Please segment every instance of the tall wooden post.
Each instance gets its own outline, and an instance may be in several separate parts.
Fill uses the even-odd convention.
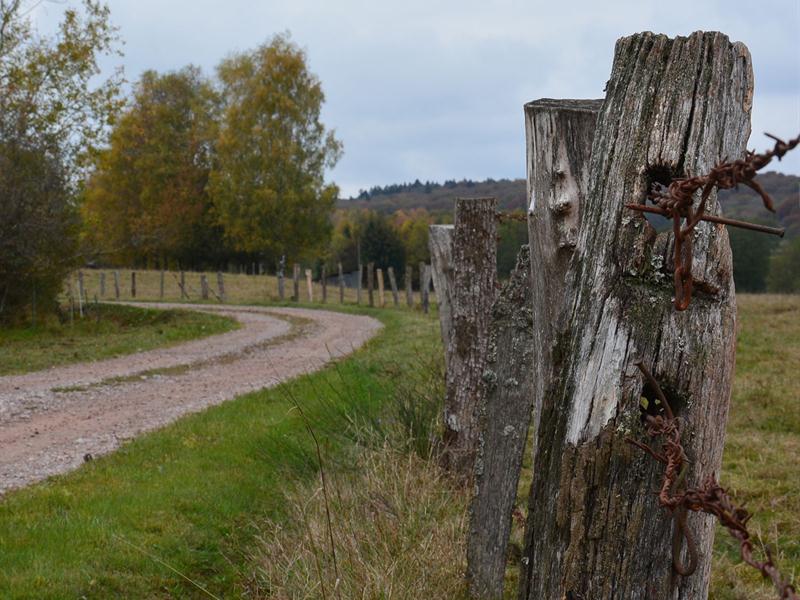
[[[322,296],[322,303],[326,303],[327,299],[327,270],[325,265],[323,265],[321,271]]]
[[[200,276],[201,297],[204,301],[209,299],[209,287],[207,277],[205,273],[202,273]]]
[[[136,273],[135,271],[131,271],[131,296],[132,298],[136,298]]]
[[[312,273],[311,269],[305,269],[305,276],[307,287],[307,291],[308,299],[309,303],[313,303],[313,286]]]
[[[341,262],[338,263],[339,285],[339,296],[340,304],[344,304],[345,290],[345,282],[344,277],[343,266]]]
[[[626,202],[642,202],[652,182],[690,173],[704,173],[726,157],[742,156],[748,136],[753,80],[747,47],[713,31],[673,39],[647,32],[620,39],[594,137],[586,200],[581,206],[581,225],[565,291],[574,300],[563,332],[558,333],[553,356],[554,374],[542,399],[520,587],[520,599],[575,597],[685,600],[707,597],[714,518],[693,513],[687,519],[699,563],[694,574],[684,577],[674,573],[672,554],[673,520],[659,508],[652,490],[660,484],[662,465],[624,441],[642,435],[639,398],[651,394],[635,364],[640,359],[668,391],[669,400],[683,423],[682,438],[690,467],[686,483],[695,486],[720,468],[734,360],[735,307],[730,248],[724,226],[700,223],[694,237],[694,288],[703,290],[684,313],[672,308],[672,232],[656,233],[641,216],[623,207]],[[715,197],[711,197],[712,212],[719,210]]]
[[[585,196],[591,147],[598,113],[603,100],[546,100],[531,102],[524,107],[527,139],[530,258],[520,257],[529,267],[527,290],[523,297],[517,286],[505,286],[495,305],[491,330],[492,346],[497,349],[494,365],[490,365],[498,382],[512,378],[520,384],[510,388],[499,383],[487,394],[486,405],[482,410],[483,454],[480,458],[470,516],[472,524],[468,544],[468,576],[472,596],[490,598],[502,596],[508,542],[513,509],[531,416],[538,418],[546,381],[551,380],[552,346],[562,311],[572,303],[564,290],[564,278],[577,241],[580,206]],[[530,329],[522,327],[523,319],[529,319]],[[515,372],[522,364],[526,365],[522,373]],[[528,339],[523,345],[517,340]]]
[[[387,269],[388,276],[392,293],[394,307],[398,307],[399,303],[399,299],[397,283],[395,273],[393,267],[389,266]]]
[[[118,300],[120,299],[120,283],[119,272],[115,270],[113,273],[114,283],[115,295],[115,299]]]
[[[445,349],[445,367],[447,370],[448,352],[452,330],[452,303],[451,296],[453,292],[453,271],[452,258],[454,225],[429,225],[429,249],[431,257],[431,267],[432,277],[438,301],[440,328],[443,348]]]
[[[369,262],[367,266],[367,280],[368,302],[369,306],[372,307],[374,306],[374,262]]]
[[[406,265],[404,275],[406,295],[406,303],[409,308],[413,308],[413,267],[410,265]]]
[[[217,271],[217,282],[218,292],[219,298],[221,302],[225,302],[226,297],[225,290],[223,275],[222,271]]]
[[[299,299],[299,292],[300,270],[300,266],[298,263],[294,263],[293,270],[293,295],[292,300],[298,303]]]
[[[357,285],[357,304],[361,304],[362,287],[363,275],[363,267],[359,262],[358,266]]]
[[[384,279],[383,274],[383,270],[379,268],[376,271],[378,287],[378,293],[379,305],[381,308],[385,307]]]
[[[477,408],[484,392],[483,376],[489,351],[489,327],[497,283],[496,258],[496,218],[497,202],[495,198],[456,199],[453,247],[452,330],[447,351],[446,394],[444,412],[443,465],[465,480],[472,478],[473,463],[479,441],[477,421]],[[427,286],[423,268],[422,281],[423,291]]]

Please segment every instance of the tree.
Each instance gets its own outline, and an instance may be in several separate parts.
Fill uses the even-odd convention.
[[[86,161],[103,138],[119,106],[120,73],[95,84],[99,74],[98,57],[115,52],[116,33],[108,20],[108,7],[92,0],[83,0],[80,10],[68,8],[56,33],[51,36],[41,35],[34,31],[27,16],[31,7],[20,0],[0,0],[0,210],[3,214],[0,237],[0,321],[18,319],[34,302],[40,307],[53,307],[65,275],[77,261],[75,200]]]
[[[326,244],[330,231],[330,215],[339,190],[333,185],[324,183],[324,170],[334,166],[341,154],[341,145],[319,120],[324,97],[320,82],[307,68],[305,53],[284,34],[275,36],[270,42],[251,52],[236,55],[224,61],[217,70],[223,87],[224,113],[217,145],[216,165],[211,174],[210,190],[218,221],[225,231],[226,238],[238,251],[262,253],[268,261],[286,253],[294,259],[314,254]]]
[[[800,293],[800,236],[783,243],[770,258],[767,279],[767,288],[769,292],[790,293]]]
[[[171,259],[185,263],[207,257],[221,246],[212,221],[207,185],[212,163],[219,99],[211,84],[196,67],[188,66],[179,71],[160,75],[153,71],[145,72],[136,86],[131,104],[117,123],[111,135],[109,147],[97,155],[94,172],[88,183],[83,206],[86,238],[125,261],[148,259]]]
[[[405,263],[405,250],[401,239],[387,218],[370,211],[362,227],[361,241],[362,263],[374,262],[376,267],[385,270],[392,266],[396,272],[401,272]]]

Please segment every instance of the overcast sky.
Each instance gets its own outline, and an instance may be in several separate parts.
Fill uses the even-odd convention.
[[[173,70],[192,62],[210,74],[223,56],[262,44],[277,32],[290,31],[293,40],[306,50],[310,67],[321,79],[327,99],[322,118],[344,144],[344,157],[329,176],[340,185],[345,196],[371,186],[408,181],[524,177],[525,170],[523,103],[541,97],[600,98],[610,71],[615,39],[645,29],[675,36],[698,30],[719,30],[748,45],[753,58],[756,86],[753,111],[753,133],[749,146],[761,150],[770,146],[762,131],[792,138],[800,129],[800,0],[659,1],[565,0],[494,1],[408,0],[396,2],[345,0],[109,0],[113,20],[125,42],[123,63],[128,81],[135,81],[144,69]],[[57,18],[64,5],[43,4],[36,15],[44,27]],[[800,174],[800,154],[796,152],[775,167],[779,171]]]

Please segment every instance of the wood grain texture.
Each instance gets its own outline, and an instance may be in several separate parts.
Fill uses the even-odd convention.
[[[567,330],[559,336],[553,358],[557,376],[543,397],[519,597],[534,600],[563,598],[706,599],[714,525],[713,518],[692,514],[688,523],[698,545],[699,565],[696,573],[686,578],[673,574],[671,553],[672,521],[659,507],[652,491],[660,481],[661,465],[624,441],[627,436],[643,438],[638,401],[645,390],[634,360],[641,359],[662,383],[685,426],[683,437],[691,467],[687,482],[693,486],[720,468],[734,362],[735,336],[735,303],[728,236],[723,226],[704,223],[695,232],[693,274],[697,292],[687,312],[672,310],[671,233],[657,234],[641,216],[623,208],[625,202],[642,201],[656,171],[680,174],[705,172],[723,158],[741,156],[748,138],[753,79],[749,51],[720,33],[699,33],[673,39],[645,32],[618,40],[612,72],[594,136],[587,199],[582,206],[576,251],[569,270],[566,289],[573,303],[567,310]]]
[[[442,344],[445,351],[445,369],[447,369],[448,359],[447,349],[449,348],[452,331],[452,303],[451,296],[453,292],[453,275],[452,254],[454,225],[429,225],[429,249],[431,257],[431,269],[433,284],[437,297]]]

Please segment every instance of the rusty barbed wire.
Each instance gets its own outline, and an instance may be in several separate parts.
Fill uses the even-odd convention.
[[[646,432],[650,438],[663,438],[661,452],[656,451],[648,445],[632,438],[626,438],[627,442],[641,449],[665,466],[661,484],[658,494],[659,504],[671,513],[675,524],[673,531],[672,552],[673,567],[676,573],[685,576],[691,575],[697,567],[697,551],[694,538],[687,524],[687,512],[703,512],[715,516],[732,537],[738,541],[742,560],[772,581],[782,600],[799,600],[796,590],[780,572],[774,562],[770,550],[766,549],[766,561],[759,561],[753,557],[753,545],[747,524],[752,515],[745,508],[736,506],[727,491],[718,484],[713,474],[707,477],[699,488],[688,487],[685,483],[689,462],[681,442],[681,419],[675,416],[665,394],[647,367],[641,362],[636,362],[637,366],[662,405],[664,414],[645,414]],[[682,565],[680,558],[683,538],[687,544],[688,565]]]
[[[800,143],[800,136],[786,142],[770,134],[764,134],[775,141],[775,146],[770,150],[758,155],[753,151],[747,151],[744,158],[732,161],[726,160],[714,167],[706,175],[673,179],[667,187],[655,182],[647,197],[657,208],[635,203],[625,204],[627,208],[643,212],[652,212],[672,219],[674,239],[674,262],[675,308],[679,311],[685,310],[690,304],[692,292],[692,233],[697,224],[703,220],[741,227],[783,236],[782,230],[705,214],[707,200],[714,189],[730,189],[742,184],[751,188],[760,196],[765,207],[775,213],[771,198],[754,178],[758,170],[770,163],[773,158],[781,158]],[[697,209],[693,208],[694,193],[702,189],[701,199]]]

